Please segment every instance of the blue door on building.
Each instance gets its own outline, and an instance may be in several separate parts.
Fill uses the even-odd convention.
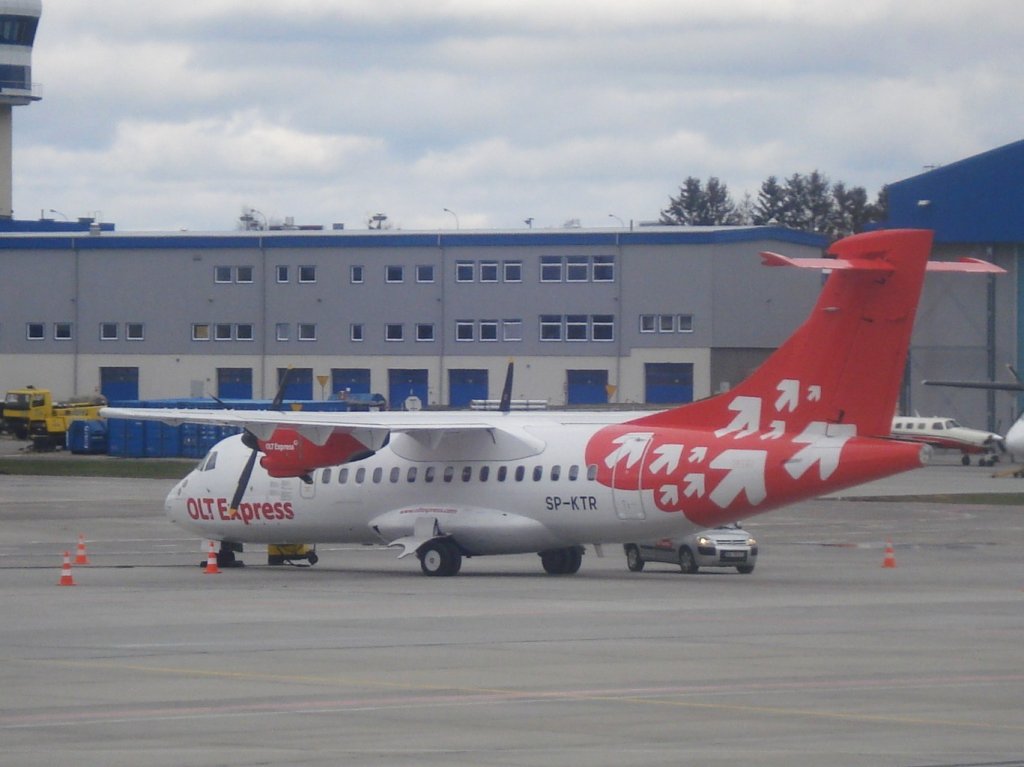
[[[588,405],[607,404],[608,398],[608,370],[567,370],[567,405]]]
[[[407,398],[412,397],[417,397],[424,408],[428,403],[428,371],[424,369],[389,369],[389,379],[388,400],[390,409],[395,410],[405,409]]]
[[[649,404],[681,404],[693,401],[693,363],[645,363],[645,402]]]
[[[217,368],[217,396],[222,399],[252,399],[253,393],[252,368]]]
[[[139,397],[139,367],[100,367],[100,379],[101,393],[109,403],[129,401],[137,401]]]
[[[487,369],[451,369],[449,373],[449,404],[453,407],[468,408],[471,400],[476,399],[487,399],[489,390],[489,378]]]
[[[278,389],[286,373],[288,373],[287,386],[283,397],[288,400],[313,400],[313,370],[309,368],[278,368]]]
[[[333,368],[331,372],[331,397],[335,399],[340,392],[346,392],[354,394],[371,394],[371,369],[357,368]]]

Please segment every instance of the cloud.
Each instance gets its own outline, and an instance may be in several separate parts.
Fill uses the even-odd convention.
[[[571,217],[593,226],[611,225],[609,212],[626,219],[655,218],[687,176],[719,176],[738,197],[768,177],[817,170],[873,193],[884,183],[1020,138],[1024,115],[1014,94],[1024,72],[1018,41],[1024,28],[1015,0],[991,0],[981,9],[965,0],[938,0],[927,5],[871,0],[851,5],[840,0],[598,1],[582,6],[562,0],[461,0],[372,2],[360,0],[208,0],[204,3],[144,4],[122,0],[69,0],[45,6],[34,55],[35,77],[44,83],[43,102],[15,110],[15,209],[101,210],[122,228],[231,227],[243,204],[310,222],[358,222],[381,210],[405,228],[451,226],[443,207],[457,209],[463,226],[520,226],[526,216],[557,225]]]

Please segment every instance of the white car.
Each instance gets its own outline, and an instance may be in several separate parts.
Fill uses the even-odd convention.
[[[684,574],[696,573],[702,567],[735,567],[739,573],[748,574],[753,572],[758,554],[757,541],[738,525],[734,524],[701,531],[679,540],[667,538],[652,542],[624,544],[628,570],[640,572],[647,562],[660,562],[678,565]]]

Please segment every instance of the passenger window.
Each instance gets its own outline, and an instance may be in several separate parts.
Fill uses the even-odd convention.
[[[560,477],[561,469],[560,465],[554,465],[551,469],[550,477],[552,481],[558,481]]]
[[[571,481],[576,481],[578,477],[579,466],[575,465],[571,465],[568,472],[568,479]]]
[[[479,474],[479,480],[482,482],[487,482],[489,475],[489,466],[481,466]]]
[[[339,484],[346,484],[348,480],[349,469],[345,468],[339,469],[338,478]]]
[[[383,469],[380,467],[376,467],[373,472],[373,484],[380,484],[383,478]]]
[[[462,471],[462,481],[467,482],[471,481],[472,477],[472,466],[465,466]]]
[[[322,473],[321,482],[324,484],[329,484],[331,480],[332,474],[332,468],[325,468]]]
[[[597,464],[593,464],[587,466],[587,479],[590,481],[595,481],[597,477],[598,469]]]
[[[538,482],[542,480],[543,476],[543,466],[535,466],[533,470],[533,481]]]
[[[502,482],[506,481],[507,475],[507,466],[503,465],[498,468],[496,476],[497,481]]]
[[[399,467],[392,467],[390,472],[389,481],[392,483],[397,483],[400,478],[400,471]]]
[[[355,477],[356,484],[360,484],[364,483],[366,475],[366,468],[359,468],[356,472]]]
[[[520,482],[524,480],[525,474],[525,467],[521,465],[515,468],[514,477],[516,482]]]
[[[407,482],[411,483],[415,482],[417,474],[417,467],[409,467],[407,474]]]
[[[452,482],[454,475],[454,467],[450,466],[446,466],[443,473],[443,481],[447,483]]]
[[[435,474],[435,467],[431,466],[427,466],[425,470],[424,477],[424,481],[431,484],[434,480]]]

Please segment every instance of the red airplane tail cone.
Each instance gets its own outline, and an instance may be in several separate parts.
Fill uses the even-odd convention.
[[[885,554],[882,566],[884,568],[896,568],[896,564],[893,544],[891,539],[888,539],[886,545]]]
[[[86,565],[90,564],[87,553],[84,536],[80,533],[77,545],[76,557],[74,564],[77,565]]]
[[[203,574],[220,574],[221,572],[217,563],[217,555],[215,549],[214,541],[209,541],[207,563]]]
[[[58,586],[72,586],[76,585],[73,579],[71,568],[70,553],[69,551],[65,551],[63,557],[63,563]]]

